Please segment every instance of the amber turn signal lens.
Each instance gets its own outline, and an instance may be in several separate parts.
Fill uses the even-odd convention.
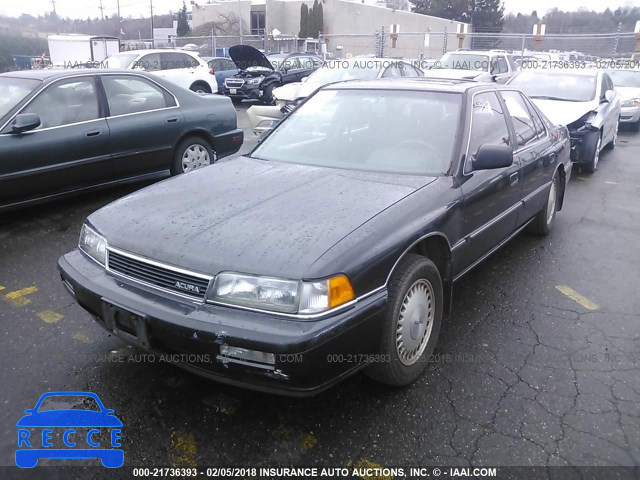
[[[333,308],[339,306],[352,300],[355,298],[354,290],[348,278],[344,275],[339,275],[329,279],[329,308]]]

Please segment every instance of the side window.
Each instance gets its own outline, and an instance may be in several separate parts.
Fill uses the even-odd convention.
[[[467,161],[469,161],[476,153],[481,145],[487,144],[498,145],[510,145],[510,138],[505,117],[499,101],[494,92],[487,92],[476,95],[473,100],[470,137],[469,141]]]
[[[180,54],[181,56],[182,62],[182,66],[178,68],[197,68],[200,64],[200,62],[194,57],[188,54]]]
[[[497,71],[496,73],[500,74],[508,72],[508,68],[506,59],[504,57],[500,56],[501,57],[497,57]]]
[[[283,67],[285,71],[300,69],[300,65],[299,61],[297,57],[292,57],[286,59],[283,64]]]
[[[526,105],[531,117],[533,120],[536,132],[536,137],[540,138],[544,137],[546,133],[545,129],[544,124],[538,113],[535,108],[530,101],[523,96],[523,100]]]
[[[237,70],[237,68],[233,61],[229,60],[224,60],[223,63],[223,70]]]
[[[322,65],[322,61],[320,58],[316,57],[311,57],[312,59],[314,69],[315,68],[319,67]]]
[[[520,93],[513,91],[502,91],[501,93],[506,105],[508,111],[511,117],[515,132],[518,147],[524,146],[536,138],[536,128]]]
[[[402,77],[402,73],[399,67],[397,62],[392,62],[392,63],[384,72],[382,76],[382,78],[397,78]]]
[[[400,65],[402,69],[402,73],[403,73],[405,77],[409,77],[414,78],[419,76],[417,71],[412,65],[401,63]]]
[[[108,103],[111,116],[122,115],[160,109],[175,105],[166,101],[164,91],[158,86],[144,78],[131,76],[104,75],[102,80]]]
[[[70,79],[54,83],[48,87],[33,100],[21,113],[30,113],[37,114],[41,120],[41,124],[37,129],[49,128],[93,120],[100,118],[97,94],[93,77]]]
[[[183,68],[187,68],[191,65],[186,60],[184,55],[180,53],[174,52],[167,52],[159,54],[161,59],[160,68],[162,70],[170,70]]]
[[[301,67],[304,70],[311,70],[314,68],[314,64],[311,58],[309,57],[298,57]]]
[[[143,69],[147,71],[155,71],[160,70],[161,65],[160,56],[157,52],[153,54],[145,55],[137,61],[133,63],[133,68],[139,68]]]

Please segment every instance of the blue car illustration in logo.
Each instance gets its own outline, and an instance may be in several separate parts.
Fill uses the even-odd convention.
[[[34,408],[25,410],[26,415],[17,422],[18,432],[18,447],[15,453],[16,466],[23,468],[34,468],[40,458],[63,459],[100,459],[103,466],[109,468],[118,468],[124,464],[124,452],[120,444],[122,422],[113,414],[114,410],[105,408],[97,395],[91,392],[71,391],[60,391],[43,394]],[[108,428],[109,440],[107,446],[101,436]],[[56,441],[62,439],[63,445],[53,445],[54,432],[56,428]],[[62,407],[47,410],[46,406],[62,404]],[[78,408],[89,404],[93,406],[94,410]],[[33,434],[33,429],[41,430],[37,434]]]

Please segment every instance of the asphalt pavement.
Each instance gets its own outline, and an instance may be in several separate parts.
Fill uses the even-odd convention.
[[[376,384],[360,374],[313,398],[294,399],[258,393],[213,383],[164,362],[152,361],[100,328],[65,291],[56,269],[57,258],[75,247],[82,222],[89,213],[141,186],[122,187],[0,215],[0,381],[3,403],[0,412],[0,465],[13,465],[17,438],[16,421],[48,390],[94,391],[122,419],[125,465],[150,466],[243,465],[626,465],[640,465],[640,246],[640,134],[622,132],[616,150],[603,153],[598,171],[592,176],[575,171],[552,233],[544,238],[521,234],[456,285],[453,312],[443,325],[435,355],[424,376],[408,389],[389,389]],[[241,127],[247,127],[245,105],[238,107]],[[255,137],[248,131],[244,152],[256,143]],[[12,476],[16,471],[4,469],[2,474]]]

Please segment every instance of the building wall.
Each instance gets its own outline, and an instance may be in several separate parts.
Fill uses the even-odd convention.
[[[338,52],[343,57],[375,53],[375,32],[384,28],[387,33],[384,55],[388,57],[423,58],[439,58],[443,52],[456,49],[460,46],[456,34],[459,22],[352,1],[336,0],[323,0],[324,26],[323,32],[328,52]],[[311,8],[313,1],[295,1],[265,0],[267,33],[277,29],[284,35],[297,35],[299,31],[300,7],[304,2]],[[203,5],[193,8],[193,22],[195,28],[207,22],[217,21],[221,12],[242,12],[243,34],[249,34],[250,22],[251,0],[242,0]],[[400,34],[394,49],[388,33],[392,24],[399,25]],[[469,47],[470,40],[466,38],[462,46]],[[425,44],[425,35],[430,33],[427,46]],[[448,32],[446,43],[442,32]]]

